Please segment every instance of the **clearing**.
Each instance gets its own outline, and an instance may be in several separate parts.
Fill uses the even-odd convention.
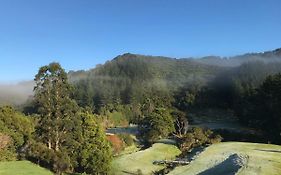
[[[269,144],[248,143],[244,142],[225,142],[212,145],[199,155],[197,159],[193,161],[188,165],[175,168],[174,170],[169,173],[169,175],[193,175],[197,174],[202,175],[232,175],[236,174],[243,175],[280,175],[281,169],[281,146]]]

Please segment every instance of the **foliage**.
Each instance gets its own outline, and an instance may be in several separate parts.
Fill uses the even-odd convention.
[[[281,128],[281,118],[280,114],[281,114],[280,108],[281,104],[281,96],[280,92],[281,86],[281,74],[277,74],[272,76],[268,76],[264,82],[259,87],[243,97],[239,106],[236,111],[241,121],[253,127],[258,128],[267,133],[268,137],[271,141],[277,142],[281,142],[281,136],[280,138]]]
[[[110,166],[112,158],[112,154],[110,145],[105,136],[105,132],[102,130],[100,125],[95,121],[94,116],[87,112],[81,114],[82,123],[81,124],[81,132],[79,136],[81,140],[79,141],[77,150],[73,150],[75,154],[72,158],[76,160],[77,162],[74,168],[78,172],[82,173],[84,172],[88,174],[100,174],[105,173],[110,171]]]
[[[57,173],[57,174],[61,174],[63,172],[70,171],[71,166],[69,157],[67,155],[60,151],[55,151],[52,149],[50,149],[44,144],[32,141],[33,142],[29,143],[27,148],[26,149],[26,158],[31,161],[42,166],[47,168]]]
[[[173,118],[168,110],[163,108],[156,108],[150,113],[142,120],[141,125],[142,134],[146,141],[147,141],[150,143],[152,143],[162,138],[163,138],[167,137],[170,133],[174,132],[175,128],[174,127],[174,122]]]
[[[44,166],[49,168],[59,174],[66,172],[75,172],[93,174],[107,173],[110,169],[111,153],[111,148],[105,137],[105,133],[97,122],[97,116],[91,114],[91,110],[87,108],[81,109],[72,98],[72,88],[67,79],[67,75],[63,68],[57,63],[52,63],[48,65],[41,67],[38,73],[35,77],[36,86],[35,87],[35,101],[38,107],[38,112],[40,116],[38,124],[36,128],[36,141],[40,141],[37,143],[32,143],[28,145],[27,155],[28,159],[37,161]]]
[[[216,143],[221,141],[222,139],[220,135],[214,134],[211,130],[207,129],[207,130],[200,128],[194,127],[196,128],[193,128],[186,134],[181,138],[180,145],[180,149],[184,152],[196,147],[203,145]]]
[[[16,158],[17,151],[31,136],[34,130],[34,122],[31,117],[29,117],[25,116],[11,107],[7,106],[0,108],[0,140],[1,144],[0,148],[1,160],[15,160]]]
[[[46,143],[49,149],[59,150],[65,141],[67,136],[67,133],[71,131],[73,127],[72,119],[77,115],[78,107],[75,102],[70,98],[71,92],[71,88],[67,80],[67,74],[58,63],[52,63],[48,65],[41,67],[38,72],[34,79],[36,84],[35,89],[35,99],[39,107],[38,111],[40,115],[40,119],[38,124],[36,132],[41,141]]]
[[[213,77],[222,69],[216,66],[212,66],[195,62],[187,59],[173,59],[162,57],[155,57],[129,54],[125,54],[117,57],[111,61],[106,62],[104,65],[98,66],[94,69],[84,72],[71,72],[69,76],[73,81],[75,88],[75,92],[74,96],[79,105],[91,107],[96,113],[101,113],[101,109],[109,104],[115,105],[132,105],[136,115],[132,115],[131,121],[135,120],[139,115],[138,106],[144,104],[147,99],[154,97],[156,103],[160,102],[168,107],[173,100],[173,93],[187,82],[198,80],[204,84],[210,77]]]

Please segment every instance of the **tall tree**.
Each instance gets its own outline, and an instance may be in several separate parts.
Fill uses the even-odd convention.
[[[67,80],[67,74],[64,70],[59,63],[50,63],[49,65],[41,67],[38,72],[34,79],[36,84],[34,89],[35,95],[35,99],[39,107],[38,111],[40,115],[39,125],[37,128],[37,133],[42,142],[46,143],[49,149],[59,150],[61,145],[64,143],[67,134],[73,127],[72,123],[72,119],[77,113],[78,107],[75,101],[70,98],[71,92],[71,87]]]

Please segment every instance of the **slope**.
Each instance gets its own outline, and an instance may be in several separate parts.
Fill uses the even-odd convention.
[[[241,175],[276,175],[280,174],[281,170],[281,146],[269,144],[248,143],[242,142],[225,142],[223,143],[215,144],[209,147],[203,152],[199,156],[198,158],[186,166],[178,167],[168,174],[173,175],[193,175],[197,174],[204,175],[210,175],[214,174],[219,175],[226,175],[224,174],[234,175],[235,173]]]

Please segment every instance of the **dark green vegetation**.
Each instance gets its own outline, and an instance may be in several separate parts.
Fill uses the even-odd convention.
[[[254,89],[249,93],[241,99],[240,108],[236,110],[239,117],[242,122],[253,127],[260,129],[266,133],[268,140],[276,143],[280,143],[281,141],[280,135],[281,133],[281,73],[274,75],[268,76],[262,84],[258,88]]]
[[[281,97],[280,93],[281,85],[281,49],[258,54],[249,54],[227,59],[210,57],[197,60],[191,59],[176,59],[128,54],[121,55],[112,60],[91,70],[66,73],[57,63],[52,63],[46,66],[41,67],[35,78],[34,96],[25,104],[16,108],[4,107],[0,108],[0,160],[7,160],[26,159],[49,169],[57,174],[68,173],[107,174],[111,173],[112,149],[117,156],[126,146],[134,146],[135,142],[130,135],[117,135],[105,137],[105,129],[110,127],[127,126],[131,123],[138,124],[140,131],[138,141],[146,146],[150,146],[160,139],[170,137],[178,141],[179,147],[183,153],[197,146],[219,142],[222,138],[211,130],[189,127],[195,118],[192,112],[207,109],[218,109],[224,111],[231,111],[244,126],[249,126],[262,133],[269,142],[280,144],[281,120]],[[228,130],[224,135],[231,135]],[[21,108],[23,113],[17,111]],[[229,66],[232,62],[235,66]]]

